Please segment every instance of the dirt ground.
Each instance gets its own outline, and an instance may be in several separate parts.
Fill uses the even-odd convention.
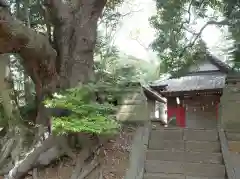
[[[130,153],[133,136],[135,132],[136,128],[134,127],[125,126],[117,136],[113,139],[108,142],[103,148],[103,163],[102,167],[103,175],[103,179],[123,179],[124,177],[129,164],[129,153]],[[70,179],[73,170],[75,166],[76,161],[71,161],[68,159],[64,159],[64,160],[60,162],[56,165],[53,165],[49,167],[38,172],[38,177],[36,178],[43,179]],[[97,178],[93,176],[94,174],[95,176],[94,171],[92,175],[87,179],[92,178]],[[31,176],[32,177],[26,177],[26,179],[36,179]]]

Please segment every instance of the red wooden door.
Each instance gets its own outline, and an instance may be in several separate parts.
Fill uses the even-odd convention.
[[[185,127],[186,123],[186,122],[185,108],[184,107],[180,107],[180,105],[177,109],[177,117],[176,115],[177,119],[177,122],[178,126],[183,127]]]
[[[169,122],[170,118],[176,116],[176,114],[177,108],[173,107],[168,107],[167,111],[168,119]]]
[[[180,106],[171,108],[169,106],[167,113],[168,111],[168,120],[172,117],[176,116],[174,117],[176,117],[177,126],[184,127],[185,127],[186,122],[184,121],[186,120],[185,117],[186,116],[185,113],[185,108]]]

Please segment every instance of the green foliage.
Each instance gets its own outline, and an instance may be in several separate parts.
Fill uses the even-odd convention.
[[[156,15],[150,18],[150,22],[153,28],[156,29],[156,38],[152,44],[153,50],[157,52],[160,60],[161,60],[160,72],[163,73],[170,72],[174,72],[179,70],[187,63],[187,59],[191,56],[191,52],[187,51],[183,54],[181,53],[184,51],[184,47],[187,41],[185,36],[185,32],[181,29],[183,24],[183,22],[187,20],[183,13],[187,13],[183,10],[188,2],[187,0],[174,0],[166,1],[156,0],[157,11]]]
[[[226,17],[231,25],[228,25],[236,32],[240,32],[237,24],[240,22],[238,17],[240,17],[240,13],[234,12],[234,15],[230,13],[239,9],[239,1],[235,0],[228,1],[228,0],[221,1],[215,0],[204,1],[192,0],[156,0],[157,14],[149,19],[152,26],[156,31],[156,37],[152,45],[153,50],[157,52],[161,62],[160,71],[162,73],[175,73],[183,68],[188,65],[195,62],[195,54],[200,50],[202,53],[202,46],[201,35],[200,31],[193,30],[192,28],[197,22],[199,18],[205,21],[215,21],[217,22],[221,20],[219,17],[221,14]],[[236,40],[236,44],[240,44],[238,40]],[[237,34],[240,38],[239,33],[232,33]],[[207,50],[205,45],[203,49]],[[233,39],[237,39],[236,35]],[[235,59],[240,59],[240,58],[235,57]]]
[[[240,10],[239,12],[240,5],[240,1],[238,0],[223,0],[221,11],[228,20],[229,18],[229,23],[232,19],[233,22],[228,25],[228,29],[231,34],[230,35],[229,39],[234,41],[233,42],[234,46],[229,48],[227,52],[229,54],[233,63],[233,67],[237,70],[239,70],[240,68],[240,28],[239,30],[240,22]]]
[[[104,94],[108,100],[121,100],[123,82],[137,80],[142,77],[143,71],[136,65],[128,64],[128,62],[132,60],[132,57],[124,58],[120,57],[118,49],[114,45],[114,36],[120,26],[120,22],[125,15],[121,14],[118,10],[124,0],[110,0],[104,8],[103,15],[99,21],[99,30],[97,42],[95,50],[95,57],[100,59],[95,64],[97,78],[101,83],[103,82],[109,86],[111,84],[121,83],[117,87],[113,85],[106,90],[106,86],[98,84],[97,90]],[[85,131],[99,133],[104,133],[113,129],[117,125],[112,119],[112,114],[114,114],[114,106],[107,104],[101,105],[92,101],[92,95],[93,91],[92,88],[96,91],[96,87],[87,87],[76,88],[62,92],[63,98],[59,98],[55,97],[54,99],[45,101],[49,105],[69,109],[74,112],[71,117],[65,118],[58,118],[54,119],[53,126],[55,132],[60,133],[79,131]],[[32,28],[45,33],[46,31],[46,20],[44,20],[44,13],[43,8],[44,0],[11,0],[12,13],[19,19]],[[21,65],[16,66],[15,64],[18,77],[14,78],[15,83],[20,87],[16,90],[18,93],[17,97],[19,102],[23,103],[21,107],[21,114],[23,117],[28,119],[29,114],[34,112],[35,108],[34,104],[28,104],[29,100],[25,97],[26,91],[24,81],[26,83],[24,71]],[[31,80],[30,92],[35,91],[34,86]],[[120,63],[120,61],[125,61],[126,63]],[[18,58],[16,62],[21,62]],[[51,22],[49,26],[53,26]],[[24,104],[26,99],[27,104]],[[147,69],[143,72],[146,73]],[[88,91],[86,95],[85,91]]]
[[[119,123],[114,119],[114,115],[117,109],[112,105],[108,103],[102,104],[97,103],[93,100],[95,91],[101,91],[101,87],[93,84],[89,84],[79,87],[69,89],[59,94],[55,94],[53,99],[49,99],[45,101],[46,107],[55,107],[67,109],[73,112],[70,116],[66,117],[53,118],[53,131],[58,134],[61,134],[75,132],[85,132],[101,134],[106,133],[112,133],[116,132],[119,127]]]
[[[111,44],[111,38],[102,36],[102,33],[99,33],[95,50],[95,67],[97,80],[110,82],[129,81],[138,81],[146,79],[147,74],[151,73],[150,69],[154,66],[148,62],[145,61],[129,55],[124,55],[119,52],[116,46],[112,45]]]

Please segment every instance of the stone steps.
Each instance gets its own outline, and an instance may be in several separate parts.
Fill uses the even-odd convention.
[[[146,160],[155,160],[168,161],[187,162],[197,163],[216,164],[222,164],[223,160],[222,155],[221,153],[211,153],[197,152],[179,151],[158,150],[148,150],[146,154]]]
[[[185,179],[185,176],[181,174],[170,174],[160,173],[156,174],[150,173],[152,174],[148,173],[145,173],[144,175],[144,179]]]
[[[150,138],[148,146],[149,149],[158,150],[166,150],[179,151],[183,151],[202,152],[210,152],[208,153],[216,152],[220,152],[221,148],[219,142],[215,141],[216,142],[202,141],[183,141],[163,140],[160,139],[156,140],[151,140]]]
[[[151,160],[147,160],[145,163],[145,172],[148,173],[156,173],[175,174],[180,174],[192,176],[197,177],[224,177],[225,175],[225,166],[220,164],[209,164],[195,163],[185,162],[167,161]]]
[[[163,128],[159,127],[151,130],[149,137],[148,150],[146,151],[145,168],[145,172],[144,179],[225,179],[225,166],[221,163],[223,163],[223,159],[217,129],[203,129],[181,128],[174,127],[168,128]]]
[[[226,179],[223,177],[199,177],[189,176],[185,176],[181,174],[166,174],[162,173],[158,174],[151,174],[147,173],[144,175],[144,179]]]
[[[189,129],[171,128],[173,129],[164,128],[166,129],[152,130],[150,136],[150,140],[155,140],[153,141],[160,140],[172,140],[176,141],[183,140],[188,140],[193,141],[191,140],[198,141],[210,141],[210,142],[214,141],[218,141],[218,133],[216,129],[211,129],[206,130],[202,129]]]

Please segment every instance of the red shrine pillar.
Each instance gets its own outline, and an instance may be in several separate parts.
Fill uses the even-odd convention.
[[[170,118],[176,115],[177,108],[169,106],[167,106],[167,112],[168,122]]]
[[[177,125],[181,127],[185,127],[185,107],[183,105],[183,100],[180,100],[180,97],[178,97],[176,98],[177,104],[177,113],[176,117],[177,121]]]

